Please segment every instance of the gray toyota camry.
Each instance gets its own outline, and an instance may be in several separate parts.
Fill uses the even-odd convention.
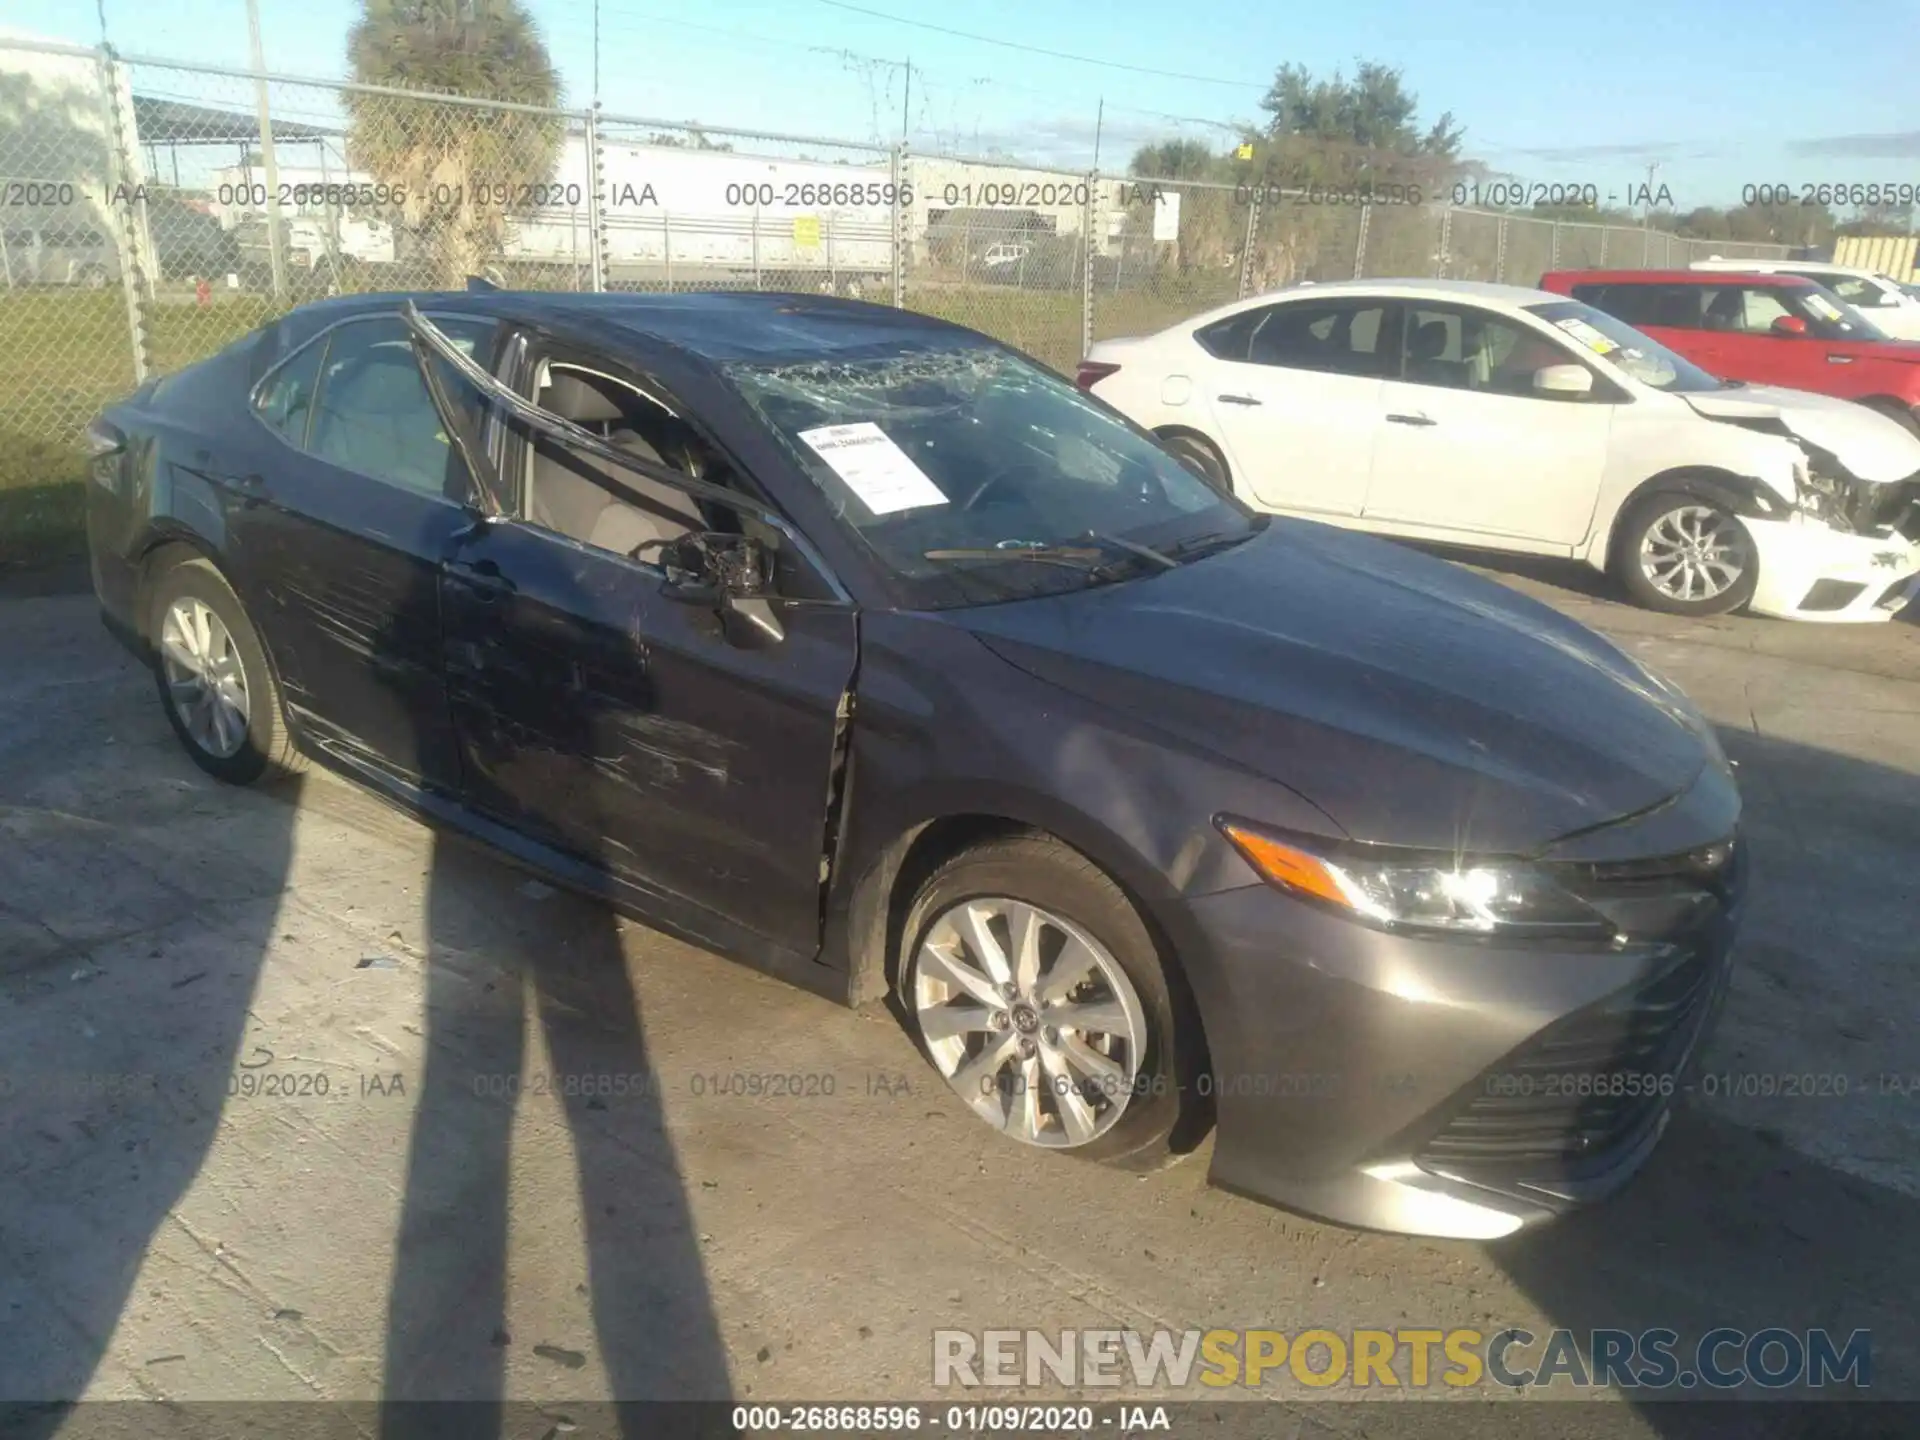
[[[540,295],[471,293],[348,297],[295,310],[197,365],[140,389],[93,423],[89,522],[94,582],[108,625],[153,666],[160,705],[196,763],[240,785],[313,761],[661,928],[851,1004],[890,1002],[963,1110],[1013,1141],[1134,1170],[1165,1163],[1217,1128],[1212,1179],[1239,1192],[1361,1226],[1494,1238],[1615,1191],[1653,1151],[1725,987],[1744,874],[1737,787],[1710,728],[1676,688],[1568,618],[1445,562],[1333,527],[1252,515],[1107,406],[995,340],[930,318],[849,300],[764,294]]]

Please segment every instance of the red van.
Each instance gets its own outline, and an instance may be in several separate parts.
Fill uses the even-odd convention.
[[[1541,277],[1539,288],[1588,303],[1637,328],[1720,378],[1794,388],[1861,402],[1881,411],[1920,435],[1920,344],[1889,339],[1864,315],[1815,282],[1798,275],[1677,270],[1588,270],[1549,272]]]

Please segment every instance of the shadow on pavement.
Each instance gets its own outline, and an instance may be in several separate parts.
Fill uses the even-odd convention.
[[[0,977],[0,1178],[10,1195],[0,1241],[0,1326],[0,1430],[23,1436],[51,1435],[90,1383],[118,1327],[155,1322],[133,1285],[204,1161],[251,1047],[249,1006],[280,915],[301,781],[248,792],[228,791],[193,767],[164,722],[151,675],[104,636],[77,655],[35,617],[50,601],[12,602],[0,638]],[[169,1241],[199,1239],[176,1227]],[[211,1239],[206,1263],[221,1263]]]
[[[1573,1329],[1589,1362],[1588,1331],[1675,1329],[1682,1370],[1691,1368],[1693,1342],[1710,1329],[1827,1329],[1842,1348],[1852,1330],[1871,1331],[1871,1398],[1920,1401],[1920,1330],[1911,1301],[1920,1291],[1920,1198],[1920,1052],[1912,1037],[1913,966],[1920,894],[1920,776],[1736,730],[1722,736],[1741,773],[1754,867],[1733,992],[1705,1062],[1723,1099],[1683,1105],[1645,1173],[1610,1203],[1488,1249],[1491,1257],[1557,1325]],[[1642,1410],[1659,1435],[1883,1435],[1902,1429],[1879,1407],[1742,1407],[1738,1417],[1712,1404],[1652,1404]],[[1723,1097],[1786,1072],[1816,1095]],[[1657,1401],[1700,1400],[1717,1393],[1704,1385],[1658,1392]],[[1822,1152],[1887,1177],[1885,1183],[1843,1172],[1819,1158]],[[1736,1363],[1737,1347],[1717,1358]]]

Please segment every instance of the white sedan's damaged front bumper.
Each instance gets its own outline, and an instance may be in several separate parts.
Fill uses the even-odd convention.
[[[1855,623],[1888,621],[1920,592],[1920,544],[1894,533],[1878,536],[1847,533],[1798,512],[1781,521],[1745,517],[1744,524],[1753,541],[1758,559],[1758,581],[1748,609],[1758,614],[1814,622]]]

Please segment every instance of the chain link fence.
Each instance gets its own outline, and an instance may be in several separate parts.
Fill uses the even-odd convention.
[[[827,138],[708,128],[584,109],[545,109],[8,39],[0,43],[0,490],[0,562],[32,551],[37,536],[75,533],[85,421],[140,381],[202,359],[291,306],[334,294],[461,288],[474,275],[506,288],[587,291],[771,290],[856,296],[943,317],[1001,338],[1069,374],[1091,340],[1153,331],[1235,299],[1301,282],[1427,275],[1532,285],[1548,269],[1575,266],[1680,267],[1698,258],[1786,254],[1785,247],[1682,240],[1657,230],[1555,222],[1495,211],[1383,203],[1242,185],[1102,175]]]

